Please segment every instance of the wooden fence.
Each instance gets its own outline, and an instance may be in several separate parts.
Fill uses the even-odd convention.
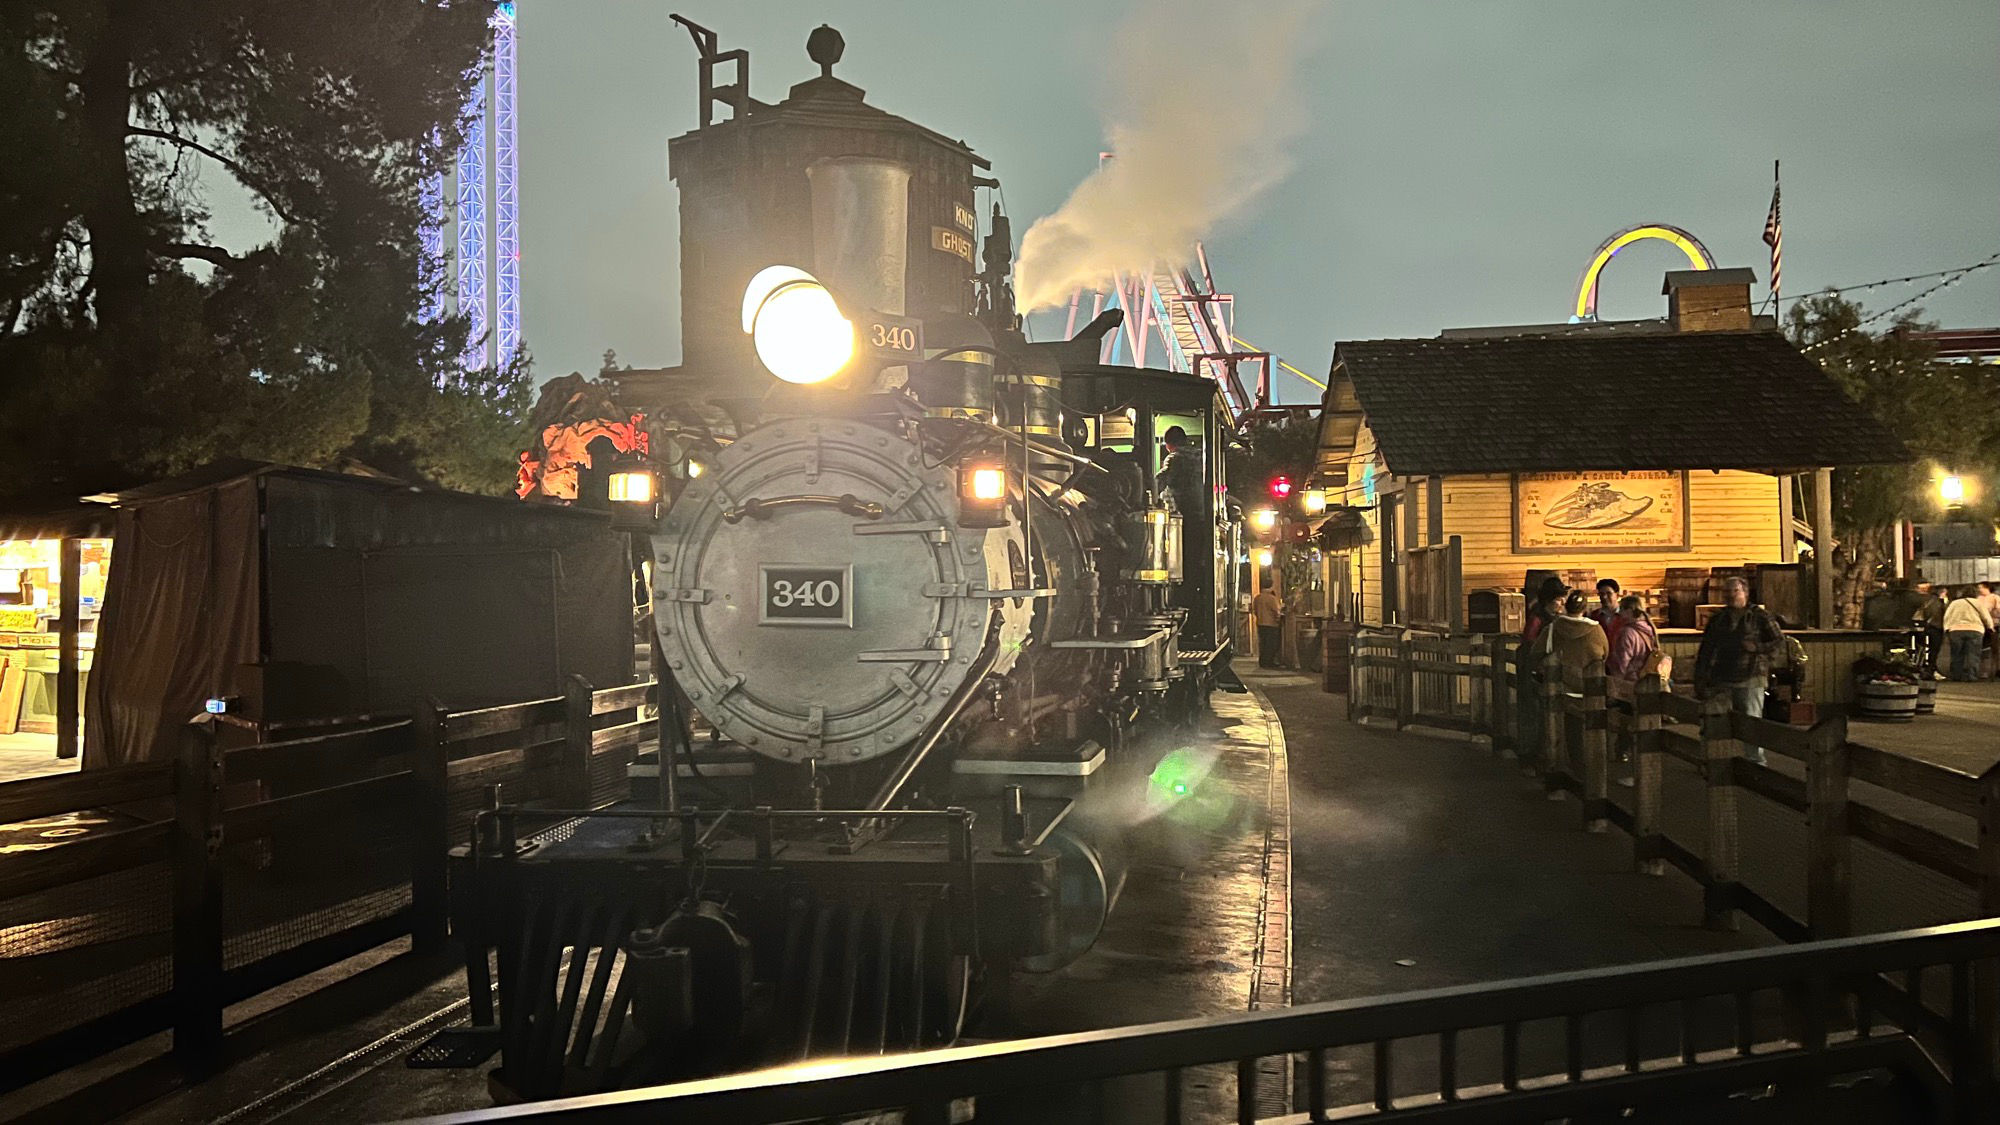
[[[1978,776],[1849,740],[1845,716],[1829,716],[1808,729],[1764,720],[1669,692],[1656,676],[1640,682],[1630,716],[1607,706],[1603,664],[1566,668],[1551,657],[1536,676],[1523,677],[1515,637],[1449,637],[1376,631],[1352,638],[1348,692],[1348,716],[1467,732],[1535,767],[1548,789],[1580,797],[1582,828],[1600,832],[1615,824],[1632,835],[1638,870],[1659,875],[1670,863],[1703,885],[1705,923],[1732,928],[1739,910],[1788,941],[1850,936],[1856,930],[1856,844],[1881,851],[1965,889],[1965,915],[2000,916],[2000,765]],[[1797,816],[1803,827],[1803,886],[1753,885],[1745,878],[1739,803],[1746,793]],[[1631,790],[1613,799],[1614,742],[1630,745]],[[1751,759],[1747,746],[1803,763],[1803,777]]]
[[[652,682],[597,691],[573,677],[564,696],[457,713],[432,705],[413,717],[335,727],[321,733],[232,747],[212,715],[191,722],[173,759],[0,784],[0,975],[0,1091],[12,1089],[126,1043],[171,1028],[175,1057],[189,1074],[207,1073],[222,1059],[225,1006],[408,934],[419,952],[437,952],[447,940],[446,856],[499,784],[510,803],[582,808],[623,798],[627,765],[654,725],[644,714],[657,695]]]

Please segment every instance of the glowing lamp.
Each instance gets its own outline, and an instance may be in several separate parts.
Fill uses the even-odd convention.
[[[686,473],[689,479],[696,478],[703,474],[704,469],[702,463],[691,458],[686,464]]]
[[[1952,473],[1941,478],[1938,486],[1941,499],[1948,505],[1957,505],[1962,504],[1965,498],[1965,487],[1962,478]]]
[[[1263,508],[1253,511],[1250,515],[1251,521],[1256,528],[1261,531],[1270,531],[1276,526],[1277,518],[1277,513],[1274,509]]]
[[[1284,475],[1273,477],[1269,484],[1269,492],[1275,499],[1282,500],[1287,499],[1293,492],[1293,484],[1289,477]]]
[[[977,467],[970,474],[969,498],[984,501],[998,500],[1005,495],[1005,474],[1003,469],[985,467]]]
[[[855,329],[825,286],[805,271],[789,266],[771,266],[755,275],[745,290],[742,312],[743,331],[752,336],[758,359],[777,379],[802,385],[821,383],[839,373],[854,358]]]
[[[1259,548],[1255,554],[1257,567],[1268,567],[1272,565],[1274,556],[1272,550],[1268,548]]]
[[[1305,511],[1312,514],[1324,513],[1327,506],[1327,492],[1322,489],[1308,489],[1302,493],[1302,502]]]
[[[967,455],[960,463],[958,470],[959,513],[957,523],[966,527],[1001,527],[1008,522],[1007,504],[1009,485],[1006,465],[997,451]]]
[[[608,484],[608,499],[615,503],[646,505],[654,502],[656,495],[656,478],[650,470],[633,469],[611,473]]]

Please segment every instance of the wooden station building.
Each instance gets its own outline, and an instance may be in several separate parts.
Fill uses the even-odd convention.
[[[1669,316],[1660,320],[1447,331],[1436,338],[1339,342],[1326,393],[1313,487],[1326,490],[1329,517],[1319,533],[1328,616],[1353,625],[1414,625],[1468,632],[1469,601],[1478,590],[1523,591],[1532,571],[1617,578],[1628,593],[1660,590],[1673,574],[1764,564],[1790,568],[1795,596],[1791,624],[1830,622],[1830,584],[1798,569],[1802,542],[1830,539],[1829,467],[1906,460],[1905,448],[1750,307],[1751,270],[1727,269],[1668,273]]]

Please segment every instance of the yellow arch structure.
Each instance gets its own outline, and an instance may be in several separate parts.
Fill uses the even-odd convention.
[[[1617,232],[1599,246],[1580,280],[1573,321],[1596,320],[1598,277],[1614,255],[1626,246],[1641,240],[1655,239],[1667,242],[1683,252],[1695,270],[1715,269],[1713,257],[1698,239],[1684,229],[1666,224],[1639,224]]]

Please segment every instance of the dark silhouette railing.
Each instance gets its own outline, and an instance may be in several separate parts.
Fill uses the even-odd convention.
[[[1246,1013],[878,1058],[838,1061],[621,1093],[566,1099],[428,1119],[428,1125],[500,1121],[578,1123],[726,1121],[738,1124],[847,1120],[863,1114],[900,1111],[909,1123],[945,1123],[969,1105],[978,1121],[1187,1121],[1191,1078],[1235,1082],[1236,1122],[1256,1121],[1258,1061],[1276,1055],[1303,1069],[1303,1119],[1532,1121],[1678,1107],[1692,1113],[1746,1091],[1766,1101],[1772,1121],[1880,1120],[1891,1105],[1919,1120],[1987,1121],[1994,1097],[1994,1015],[1974,979],[1974,965],[2000,954],[2000,919],[1935,928]],[[1361,1101],[1338,1105],[1328,1063],[1339,1056],[1345,1073],[1365,1075]],[[1437,1061],[1423,1082],[1410,1082],[1394,1061],[1405,1050],[1423,1050]],[[1874,1076],[1875,1097],[1854,1080]],[[1926,1005],[1930,991],[1942,995],[1941,1010]]]

